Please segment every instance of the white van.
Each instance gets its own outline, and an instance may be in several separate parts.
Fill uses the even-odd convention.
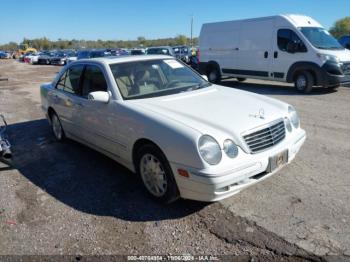
[[[225,77],[236,77],[239,81],[243,81],[247,78],[281,81],[295,84],[296,90],[307,93],[315,86],[320,86],[328,88],[338,87],[341,83],[350,82],[350,51],[344,48],[316,21],[309,17],[301,15],[279,15],[268,17],[224,22],[208,23],[202,26],[199,40],[200,60],[199,69],[201,73],[208,76],[209,81],[216,83]]]

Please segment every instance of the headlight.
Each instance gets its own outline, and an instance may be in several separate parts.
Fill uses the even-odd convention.
[[[231,158],[235,158],[238,154],[238,148],[237,146],[232,140],[228,139],[226,140],[225,140],[223,145],[223,149],[227,156]]]
[[[294,127],[294,128],[298,128],[300,124],[300,121],[297,113],[295,109],[291,106],[288,107],[288,111],[290,118],[290,119]]]
[[[322,54],[318,53],[317,55],[322,61],[324,63],[328,61],[336,63],[340,63],[340,61],[338,57],[336,56],[326,54]]]
[[[215,165],[219,163],[221,161],[222,155],[221,149],[218,143],[215,139],[208,135],[203,135],[199,140],[198,142],[198,146],[199,152],[201,156],[207,163],[211,165]]]
[[[291,122],[289,118],[287,117],[285,117],[285,125],[288,131],[291,132],[292,130]]]

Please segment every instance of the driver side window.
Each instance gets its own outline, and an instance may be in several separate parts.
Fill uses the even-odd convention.
[[[83,79],[82,90],[82,97],[87,98],[88,98],[88,95],[90,92],[101,91],[107,92],[107,83],[104,76],[103,72],[101,71],[99,67],[91,65],[87,65],[85,70]]]
[[[296,50],[293,51],[298,52],[307,52],[307,51],[306,47],[302,41],[294,31],[289,29],[279,29],[277,35],[277,42],[278,48],[282,51],[288,52],[288,45],[292,43],[295,43],[297,47]]]
[[[62,76],[57,84],[56,88],[63,91],[77,95],[80,95],[79,85],[80,83],[80,78],[84,67],[81,65],[76,65],[78,66],[73,66],[68,69]]]

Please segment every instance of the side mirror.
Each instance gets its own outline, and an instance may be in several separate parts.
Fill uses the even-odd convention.
[[[205,75],[201,75],[203,79],[204,78],[207,82],[208,81],[208,77]]]
[[[103,103],[108,103],[110,99],[110,94],[108,92],[102,91],[96,91],[94,92],[90,92],[88,95],[88,100],[95,101]]]

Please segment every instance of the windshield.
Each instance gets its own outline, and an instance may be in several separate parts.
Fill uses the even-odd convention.
[[[153,60],[130,62],[114,64],[110,65],[113,74],[121,94],[125,100],[132,99],[136,99],[156,97],[184,92],[206,87],[211,85],[191,69],[174,59],[159,59]]]
[[[313,46],[319,49],[344,49],[333,36],[331,36],[329,32],[323,28],[311,27],[301,27],[300,30],[306,38],[310,41]]]

